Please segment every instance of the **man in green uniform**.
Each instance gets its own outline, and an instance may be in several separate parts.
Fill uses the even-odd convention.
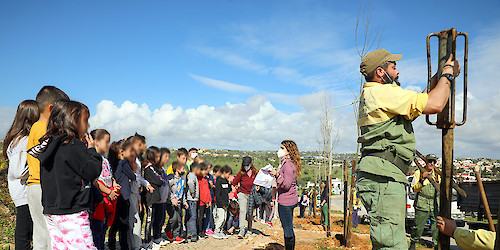
[[[422,114],[434,114],[442,111],[449,97],[451,80],[459,74],[459,63],[450,56],[442,70],[442,75],[433,77],[431,82],[432,90],[428,93],[419,93],[401,88],[398,81],[399,72],[396,68],[396,61],[401,59],[402,55],[393,55],[384,49],[380,49],[372,52],[363,58],[359,71],[364,75],[367,82],[363,85],[363,91],[360,97],[358,124],[361,134],[357,141],[362,144],[361,151],[362,155],[357,168],[357,179],[356,183],[360,198],[370,217],[370,232],[373,249],[408,249],[405,232],[405,185],[407,185],[406,175],[415,156],[415,139],[411,121]]]
[[[434,169],[437,159],[436,155],[430,154],[426,156],[427,163],[423,174],[418,170],[415,172],[413,182],[411,185],[413,191],[417,193],[414,205],[415,211],[414,225],[412,229],[411,238],[411,244],[409,250],[415,250],[415,244],[419,241],[424,229],[427,220],[430,220],[431,224],[432,240],[432,244],[431,248],[433,248],[437,245],[438,235],[438,230],[436,226],[436,218],[439,212],[439,197],[436,189],[427,178],[432,178],[439,184],[441,179]]]

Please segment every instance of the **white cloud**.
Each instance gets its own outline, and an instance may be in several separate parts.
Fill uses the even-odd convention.
[[[253,93],[257,90],[251,87],[237,84],[219,80],[214,79],[200,76],[192,74],[190,74],[191,77],[196,80],[206,85],[217,88],[223,90],[231,92]]]
[[[4,140],[3,139],[11,126],[15,116],[16,112],[16,108],[5,106],[0,105],[0,140]]]
[[[147,138],[150,144],[173,147],[186,146],[251,149],[272,149],[277,148],[282,139],[293,139],[304,149],[313,149],[316,142],[314,135],[318,120],[315,115],[305,112],[292,113],[288,114],[276,109],[265,96],[256,95],[248,99],[246,103],[233,104],[229,103],[221,107],[201,106],[195,108],[184,110],[180,107],[175,108],[169,104],[164,104],[161,108],[152,110],[145,104],[140,105],[127,101],[119,106],[110,101],[104,100],[97,105],[97,113],[89,119],[92,128],[106,128],[112,135],[112,139],[115,140],[129,136],[136,132],[144,134]]]

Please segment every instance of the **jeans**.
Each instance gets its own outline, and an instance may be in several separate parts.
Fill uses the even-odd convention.
[[[213,207],[215,206],[214,205],[207,207],[205,211],[205,218],[203,222],[203,226],[206,230],[215,228],[214,227],[214,219],[213,213],[215,212]]]
[[[305,214],[306,206],[302,205],[300,205],[300,211],[299,218],[304,218]]]
[[[33,224],[30,213],[29,206],[27,204],[16,207],[17,212],[16,215],[15,241],[15,250],[22,249],[31,249],[31,243],[33,235]]]
[[[360,210],[356,209],[354,210],[353,211],[353,215],[352,219],[353,227],[356,228],[358,227],[359,221],[358,211]]]
[[[43,213],[42,198],[42,192],[40,184],[33,184],[27,186],[27,199],[29,207],[30,214],[33,222],[33,232],[35,232],[33,235],[33,250],[48,250],[52,249],[51,239]]]
[[[188,209],[186,212],[187,228],[187,235],[192,236],[197,234],[197,219],[196,221],[197,215],[197,211],[198,207],[197,205],[198,201],[188,201],[189,208]]]
[[[235,216],[234,214],[233,216],[233,214],[229,212],[228,214],[229,214],[227,221],[227,230],[231,229],[233,227],[236,229],[240,228],[239,227],[239,219],[234,220]]]
[[[163,225],[165,218],[165,213],[164,204],[166,203],[156,203],[158,204],[153,204],[150,206],[148,206],[146,212],[147,212],[145,232],[145,242],[150,242],[151,240],[155,240],[160,238],[161,236],[161,229]],[[151,232],[153,233],[151,238]]]
[[[293,211],[296,206],[297,205],[288,206],[284,206],[280,204],[278,204],[278,211],[280,219],[284,232],[284,236],[285,238],[294,237],[293,224]]]

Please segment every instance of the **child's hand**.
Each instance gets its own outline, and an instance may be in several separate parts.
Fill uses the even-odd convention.
[[[207,204],[207,208],[209,208],[211,206],[211,202],[210,202]]]
[[[258,185],[256,185],[256,191],[259,191],[260,190],[260,186]]]
[[[154,189],[155,190],[151,185],[147,185],[149,186],[146,186],[146,189],[151,193],[153,193]]]
[[[185,204],[184,207],[186,209],[190,208],[189,207],[188,204]]]
[[[116,191],[120,191],[121,190],[121,186],[118,184],[116,182],[114,186],[113,186]]]
[[[115,190],[114,190],[110,192],[109,197],[112,201],[116,200],[118,197],[118,195]]]
[[[276,176],[278,175],[278,172],[276,170],[272,169],[268,171],[271,175]]]
[[[178,206],[179,202],[177,199],[176,199],[172,201],[172,203],[174,206]]]
[[[91,135],[87,133],[84,137],[84,141],[89,149],[93,147],[94,147],[94,141]]]

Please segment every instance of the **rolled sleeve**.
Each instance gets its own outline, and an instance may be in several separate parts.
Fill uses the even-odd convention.
[[[488,231],[484,230],[468,230],[457,228],[453,234],[453,236],[456,242],[458,247],[465,249],[482,250],[494,249],[495,241],[496,237],[495,232]]]

